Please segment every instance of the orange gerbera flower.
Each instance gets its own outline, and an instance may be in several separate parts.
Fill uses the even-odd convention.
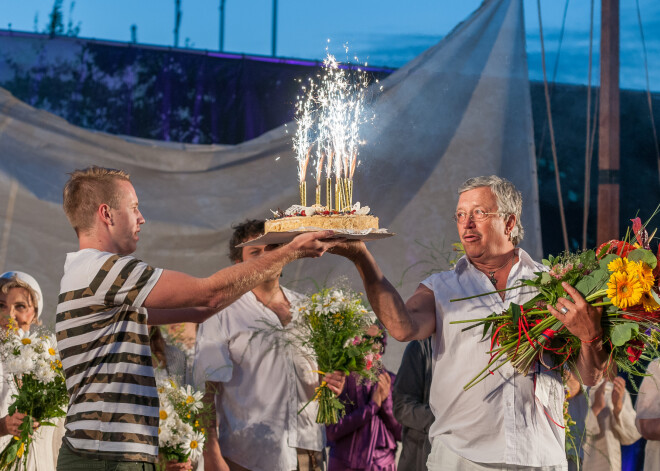
[[[617,258],[608,263],[607,267],[610,272],[625,271],[628,264],[628,260],[624,257],[625,258]]]
[[[645,263],[640,261],[641,262],[634,262],[630,264],[628,271],[634,273],[637,277],[641,284],[643,289],[647,292],[654,286],[655,282],[652,269]]]
[[[613,272],[607,284],[607,297],[611,300],[613,304],[621,309],[625,309],[638,304],[644,291],[637,277],[624,272]]]
[[[643,293],[641,299],[642,304],[646,312],[652,312],[660,310],[660,304],[657,303],[651,293],[647,291],[647,292]]]

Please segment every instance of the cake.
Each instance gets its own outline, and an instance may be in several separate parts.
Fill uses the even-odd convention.
[[[378,217],[368,214],[370,210],[368,206],[360,207],[359,201],[348,211],[341,212],[337,211],[330,211],[321,206],[308,207],[295,205],[282,212],[274,212],[275,218],[265,221],[265,233],[274,232],[286,232],[300,230],[309,230],[328,229],[346,232],[368,232],[378,230],[379,224]]]

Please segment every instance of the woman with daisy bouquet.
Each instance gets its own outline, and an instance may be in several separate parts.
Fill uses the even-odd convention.
[[[172,378],[157,382],[160,406],[159,415],[159,460],[161,464],[160,468],[169,471],[175,469],[179,470],[192,469],[191,462],[195,462],[201,457],[206,437],[206,430],[201,426],[204,408],[202,401],[203,393],[195,390],[189,385],[180,387]]]
[[[0,276],[0,313],[3,328],[0,335],[0,368],[2,375],[0,386],[1,411],[0,428],[4,447],[0,453],[0,470],[50,470],[56,467],[56,454],[54,447],[59,447],[63,430],[63,418],[68,400],[63,373],[54,335],[42,330],[31,332],[30,327],[38,321],[38,316],[44,310],[40,287],[34,278],[22,272],[9,272]]]
[[[374,322],[375,316],[363,304],[359,294],[345,290],[333,289],[324,289],[310,297],[293,302],[291,309],[294,314],[297,336],[304,349],[312,351],[319,369],[318,373],[324,376],[327,372],[342,371],[348,376],[352,371],[367,379],[376,380],[380,369],[380,344],[376,343],[372,337],[363,335]],[[327,425],[336,424],[343,414],[344,406],[323,380],[317,390],[314,398],[319,404],[316,422]]]
[[[487,366],[465,385],[466,390],[488,377],[490,373],[508,362],[521,374],[527,374],[536,362],[552,364],[557,368],[565,364],[574,365],[580,351],[581,341],[567,330],[560,318],[568,309],[557,302],[561,298],[569,298],[567,291],[574,287],[592,306],[604,308],[601,320],[602,336],[591,340],[601,342],[609,353],[609,362],[615,362],[619,369],[631,374],[644,375],[645,369],[638,359],[648,360],[659,357],[658,344],[660,337],[660,288],[658,282],[660,278],[660,253],[654,254],[650,245],[654,234],[650,236],[639,217],[632,220],[632,231],[622,240],[611,240],[592,250],[576,253],[565,253],[542,261],[549,271],[538,272],[535,279],[523,280],[511,290],[527,285],[538,289],[538,295],[521,305],[512,304],[503,313],[494,313],[486,318],[453,322],[473,324],[463,330],[482,327],[484,337],[491,333],[490,353],[491,357]],[[547,362],[548,356],[555,361]]]

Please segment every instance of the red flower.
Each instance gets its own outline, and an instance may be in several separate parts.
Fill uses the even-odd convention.
[[[306,214],[305,210],[302,210],[300,214],[300,216],[305,217],[306,215]]]
[[[629,342],[626,352],[631,363],[635,363],[641,356],[643,352],[644,347],[644,343],[639,340],[633,340]]]
[[[634,246],[626,242],[617,240],[611,240],[602,244],[597,248],[596,253],[597,257],[601,258],[605,255],[610,253],[614,253],[622,257],[627,257],[632,250],[636,250]],[[609,246],[605,252],[602,252],[606,246]]]

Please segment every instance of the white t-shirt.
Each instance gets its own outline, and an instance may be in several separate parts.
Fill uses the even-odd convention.
[[[291,343],[287,333],[292,331],[295,322],[288,323],[283,332],[277,332],[267,325],[282,327],[276,314],[258,301],[252,292],[248,292],[235,302],[200,325],[197,338],[194,373],[196,386],[201,389],[206,381],[223,383],[221,396],[215,396],[220,446],[223,456],[252,471],[295,470],[297,466],[297,448],[320,451],[324,445],[324,427],[315,423],[317,402],[310,403],[301,414],[297,413],[314,394],[318,381],[317,367],[314,362]],[[283,292],[290,302],[300,296],[284,287]],[[255,330],[270,331],[255,336]]]
[[[450,325],[450,321],[484,318],[494,312],[502,312],[512,303],[522,304],[536,295],[536,290],[527,287],[506,292],[504,302],[497,293],[454,303],[448,300],[493,291],[493,284],[463,256],[453,270],[432,275],[422,283],[434,292],[436,304],[436,333],[433,339],[433,373],[430,397],[430,405],[436,420],[430,430],[430,438],[438,437],[448,449],[469,460],[478,463],[501,463],[524,466],[566,466],[564,443],[563,414],[564,390],[559,372],[538,365],[526,376],[519,375],[508,363],[466,392],[462,388],[489,362],[490,336],[482,339],[482,329],[477,327],[461,333],[466,324]],[[544,267],[533,261],[523,249],[518,249],[519,261],[511,268],[506,287],[518,285],[520,279],[535,278],[534,272],[544,271]]]

